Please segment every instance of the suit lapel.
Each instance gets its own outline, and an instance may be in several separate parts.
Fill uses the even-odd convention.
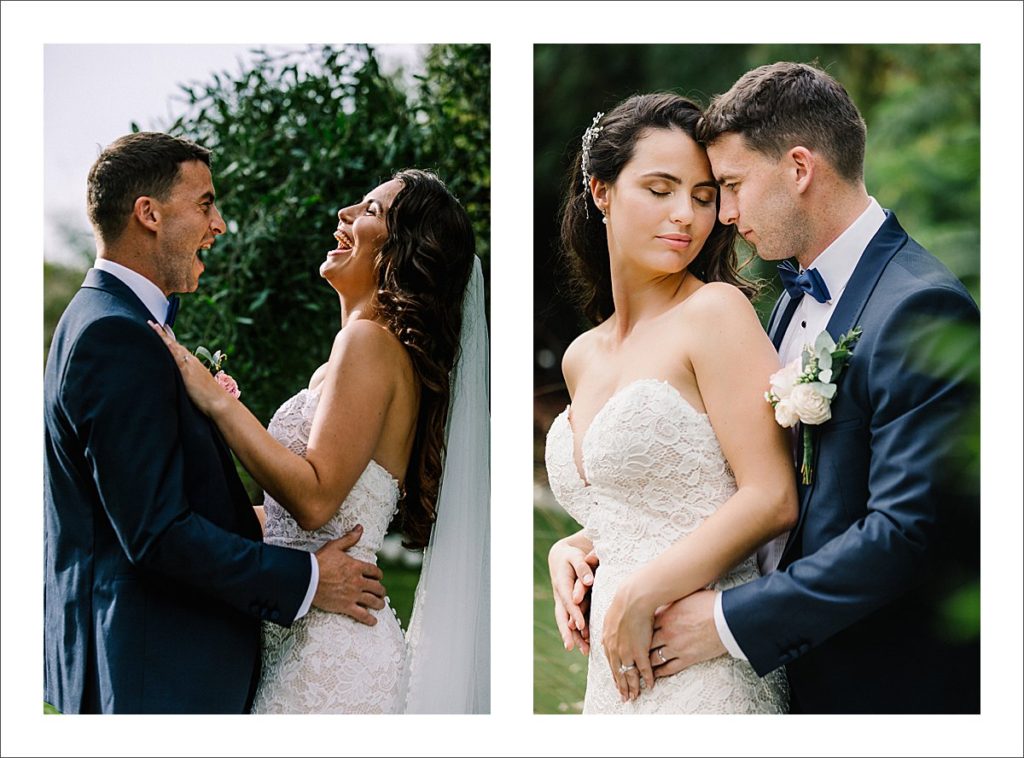
[[[783,291],[776,303],[769,319],[768,334],[776,350],[780,349],[781,343],[800,301],[791,298],[786,291]]]
[[[839,300],[826,328],[831,337],[835,340],[856,326],[867,303],[886,267],[897,252],[905,246],[909,238],[891,211],[886,211],[886,219],[868,245],[857,264],[845,289]],[[783,553],[784,560],[796,542],[795,538],[802,528],[816,480],[815,477],[810,485],[799,484],[800,500],[798,523],[791,532]],[[812,467],[817,470],[820,434],[814,433],[811,458]],[[842,392],[843,376],[839,380],[838,392]],[[798,443],[802,452],[802,435]],[[852,359],[856,361],[856,349]]]
[[[869,298],[886,267],[894,255],[905,246],[909,238],[891,211],[886,211],[886,220],[872,239],[859,260],[826,328],[833,339],[837,339],[856,325]]]

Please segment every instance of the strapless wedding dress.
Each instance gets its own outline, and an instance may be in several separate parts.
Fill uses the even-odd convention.
[[[382,611],[370,610],[377,618],[377,624],[369,627],[343,615],[324,612],[314,607],[289,628],[263,622],[261,677],[253,707],[254,713],[398,713],[404,708],[401,681],[406,652],[404,635],[397,617],[388,604]],[[347,552],[354,557],[374,564],[390,523],[397,510],[399,483],[382,467],[371,460],[336,514],[320,529],[305,532],[272,496],[265,494],[266,542],[313,552],[330,539],[341,537],[358,523],[365,529],[359,543]],[[319,399],[319,392],[304,389],[280,406],[268,426],[269,433],[293,452],[305,456],[313,418]]]
[[[696,411],[669,383],[652,379],[631,382],[613,395],[596,415],[582,440],[582,477],[574,459],[574,435],[567,408],[554,421],[547,437],[546,462],[551,489],[563,507],[582,525],[600,560],[592,590],[590,617],[590,652],[584,713],[671,713],[675,714],[782,713],[788,711],[788,688],[782,668],[761,679],[749,664],[726,655],[693,666],[673,676],[659,679],[652,691],[643,690],[635,701],[622,703],[601,644],[603,620],[620,582],[641,566],[655,558],[683,536],[691,533],[737,490],[735,480],[707,416]],[[755,556],[751,556],[711,586],[723,590],[758,577]]]

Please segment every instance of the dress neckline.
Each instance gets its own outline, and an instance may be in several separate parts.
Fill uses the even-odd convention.
[[[597,411],[580,439],[579,446],[579,456],[577,460],[577,437],[572,418],[572,403],[567,404],[563,412],[570,435],[572,460],[574,469],[578,478],[584,487],[590,487],[586,474],[585,446],[592,430],[600,418],[614,401],[627,390],[639,385],[653,384],[667,387],[682,406],[689,411],[691,415],[704,420],[710,425],[710,420],[707,414],[699,412],[682,394],[676,387],[666,380],[654,378],[641,378],[630,381],[613,392]]]

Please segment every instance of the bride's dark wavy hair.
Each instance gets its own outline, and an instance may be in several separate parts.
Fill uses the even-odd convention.
[[[561,248],[570,283],[570,292],[587,318],[594,324],[604,322],[614,310],[606,229],[589,189],[583,185],[582,146],[576,153],[568,176],[561,210]],[[591,144],[587,169],[589,175],[613,185],[623,168],[633,156],[637,142],[652,129],[679,129],[696,141],[696,129],[703,112],[696,103],[673,93],[650,93],[631,96],[617,105],[597,122],[601,130]],[[716,215],[715,224],[696,259],[689,265],[688,270],[703,282],[722,281],[738,287],[751,299],[757,294],[758,286],[742,277],[735,247],[736,233],[734,225],[722,225]]]
[[[427,545],[435,515],[445,455],[445,430],[451,394],[450,376],[457,357],[461,329],[463,297],[472,269],[475,252],[474,232],[465,209],[436,175],[417,169],[400,170],[392,178],[403,183],[386,214],[388,238],[377,255],[378,286],[376,294],[378,313],[385,319],[388,329],[405,345],[422,388],[414,442],[398,516],[406,547],[419,550]]]

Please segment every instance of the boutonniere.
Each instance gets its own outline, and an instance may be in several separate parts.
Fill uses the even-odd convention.
[[[237,399],[240,397],[240,389],[236,381],[229,375],[222,370],[221,366],[227,359],[227,355],[220,350],[211,353],[206,347],[200,345],[196,349],[194,353],[199,360],[204,363],[224,390]]]
[[[813,451],[812,427],[825,423],[831,418],[831,405],[837,390],[837,380],[851,357],[854,344],[859,339],[862,329],[858,326],[841,336],[837,344],[825,330],[818,335],[813,345],[805,345],[800,357],[770,376],[771,387],[765,394],[765,399],[774,407],[777,424],[785,428],[792,428],[798,421],[804,424],[802,439],[803,451],[801,471],[803,484],[810,484],[814,478],[811,462]]]

